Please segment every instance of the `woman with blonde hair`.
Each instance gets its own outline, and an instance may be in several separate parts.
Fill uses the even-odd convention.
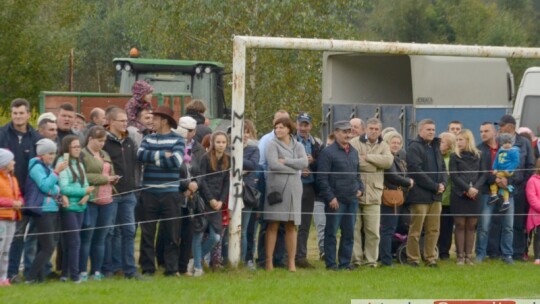
[[[440,233],[437,245],[439,252],[439,257],[441,260],[448,259],[450,250],[452,243],[452,238],[454,222],[450,210],[450,196],[452,185],[452,181],[448,177],[448,182],[442,197],[442,207],[440,223]],[[450,155],[454,152],[456,140],[454,134],[449,132],[444,132],[439,135],[440,141],[440,149],[448,175],[449,172],[449,165]]]
[[[457,265],[473,265],[472,254],[474,247],[476,228],[480,211],[480,190],[485,181],[485,175],[480,172],[480,152],[476,147],[474,137],[471,131],[467,129],[463,129],[456,135],[456,149],[450,158],[450,178],[453,182],[450,198],[450,205],[451,211],[454,216],[455,232],[455,244],[457,255]]]

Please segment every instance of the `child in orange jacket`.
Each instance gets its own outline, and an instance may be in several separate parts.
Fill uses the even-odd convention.
[[[23,200],[17,180],[13,174],[15,162],[13,153],[5,149],[0,149],[0,287],[11,285],[7,277],[8,259],[11,243],[14,236],[16,224],[15,221],[21,220],[21,208],[23,204]]]

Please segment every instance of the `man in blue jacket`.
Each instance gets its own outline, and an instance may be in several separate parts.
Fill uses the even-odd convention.
[[[11,121],[5,125],[0,129],[0,148],[5,148],[11,151],[15,157],[15,175],[20,186],[21,191],[24,196],[24,187],[28,172],[28,166],[30,159],[36,156],[36,143],[41,137],[31,126],[28,122],[31,115],[30,108],[30,104],[26,99],[18,98],[11,102]],[[8,277],[13,281],[17,281],[16,276],[18,272],[24,245],[24,235],[28,224],[30,220],[29,216],[23,215],[22,221],[17,222],[15,236],[10,249],[9,258]],[[25,257],[26,271],[28,271],[36,249],[26,248],[30,256]]]
[[[319,156],[316,181],[321,195],[325,203],[326,222],[324,243],[325,261],[327,270],[352,269],[350,265],[354,241],[354,230],[358,201],[364,191],[364,187],[360,178],[359,156],[357,151],[349,144],[351,137],[351,124],[347,121],[336,121],[334,125],[335,142],[321,151]],[[336,264],[336,235],[339,227],[341,231],[341,237],[338,255],[339,265]]]
[[[496,182],[499,188],[505,188],[512,184],[515,193],[511,195],[508,213],[513,213],[514,217],[513,222],[513,241],[512,256],[503,254],[502,260],[508,264],[512,264],[514,260],[527,260],[526,254],[528,246],[527,241],[526,223],[528,208],[529,208],[525,192],[525,187],[529,177],[533,174],[535,161],[534,154],[530,141],[516,133],[516,121],[512,116],[507,114],[501,117],[500,121],[496,123],[499,127],[499,135],[508,134],[512,139],[512,145],[520,150],[519,166],[512,176],[507,178],[503,177],[497,177]]]

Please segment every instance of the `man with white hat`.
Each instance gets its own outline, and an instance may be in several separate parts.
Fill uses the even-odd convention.
[[[49,118],[43,118],[40,120],[38,119],[39,123],[38,124],[38,131],[41,136],[45,138],[47,138],[53,141],[58,144],[58,130],[56,122],[56,120],[52,120]]]
[[[51,121],[56,122],[56,117],[53,113],[49,112],[41,113],[37,120],[37,124],[39,125],[40,124],[42,120],[47,119]]]
[[[189,116],[184,116],[179,119],[178,128],[172,130],[186,139],[186,143],[184,151],[184,160],[181,170],[180,168],[182,181],[180,187],[180,191],[185,197],[189,197],[198,190],[198,185],[194,178],[198,175],[199,169],[199,160],[206,151],[199,142],[195,140],[197,121],[193,118]],[[183,218],[181,226],[181,237],[179,261],[179,273],[189,276],[193,274],[193,269],[188,269],[193,267],[193,262],[190,263],[191,251],[191,245],[193,232],[191,222],[189,218]],[[183,204],[182,209],[182,214],[188,214],[187,205]]]

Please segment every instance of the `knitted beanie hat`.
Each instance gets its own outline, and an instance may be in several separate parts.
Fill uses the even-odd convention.
[[[10,161],[14,159],[14,154],[10,151],[6,149],[0,148],[0,168],[3,168],[7,166],[10,162]]]
[[[47,138],[43,138],[36,143],[36,154],[40,156],[43,155],[51,153],[56,153],[57,151],[57,144],[51,140]]]

